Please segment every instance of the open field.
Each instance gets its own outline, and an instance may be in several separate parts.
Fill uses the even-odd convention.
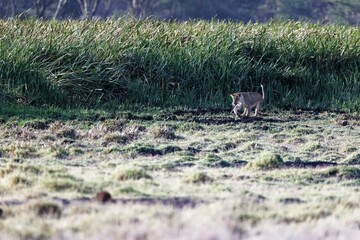
[[[7,117],[2,117],[0,129],[1,140],[0,177],[0,235],[9,239],[228,239],[360,239],[360,124],[357,116],[331,112],[289,111],[271,111],[263,113],[259,118],[235,118],[224,110],[151,110],[141,109],[134,111],[122,111],[110,113],[92,113],[70,116]],[[95,194],[104,190],[112,194],[112,200],[103,199]]]
[[[119,20],[97,21],[46,21],[14,19],[0,20],[0,71],[0,238],[11,239],[360,239],[360,122],[359,111],[360,71],[360,30],[349,26],[315,24],[307,22],[277,21],[262,24],[254,23],[245,24],[222,21],[197,21],[179,22],[124,18]],[[261,82],[265,87],[264,113],[259,118],[236,118],[230,115],[230,93],[238,91],[259,91]],[[308,111],[288,109],[313,109]]]

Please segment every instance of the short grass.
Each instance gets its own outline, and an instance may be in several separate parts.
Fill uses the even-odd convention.
[[[306,111],[268,112],[256,119],[241,119],[229,115],[228,111],[215,111],[163,109],[147,109],[113,112],[93,110],[64,111],[55,117],[56,110],[50,109],[33,114],[4,117],[0,127],[0,235],[9,239],[110,239],[114,238],[163,239],[187,238],[192,239],[273,239],[286,238],[293,239],[336,238],[357,239],[360,235],[359,219],[360,209],[360,169],[358,153],[360,127],[357,115],[345,115],[332,112],[310,112]],[[95,200],[96,192],[109,191],[113,200],[107,203],[100,203]],[[338,123],[339,117],[346,119],[347,124]]]

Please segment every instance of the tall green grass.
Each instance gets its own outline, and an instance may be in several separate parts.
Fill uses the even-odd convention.
[[[360,29],[354,27],[337,25],[322,25],[306,22],[276,21],[263,24],[253,23],[247,24],[215,21],[170,22],[146,19],[142,20],[124,18],[119,20],[97,21],[74,21],[0,20],[0,98],[4,101],[20,101],[29,104],[40,105],[71,106],[101,104],[111,101],[123,104],[137,104],[163,106],[209,107],[228,107],[230,102],[229,93],[237,91],[260,91],[259,84],[264,83],[266,98],[265,104],[276,107],[313,108],[359,110]]]

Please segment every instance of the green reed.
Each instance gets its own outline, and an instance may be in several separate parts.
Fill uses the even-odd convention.
[[[137,20],[130,18],[123,18],[118,20],[98,21],[74,21],[4,20],[0,21],[0,98],[4,101],[19,101],[36,105],[72,106],[101,104],[111,101],[121,104],[140,104],[153,106],[228,107],[230,103],[229,93],[237,91],[260,91],[259,83],[264,83],[266,97],[265,104],[272,107],[311,108],[358,110],[359,102],[360,30],[354,27],[337,25],[323,25],[306,22],[282,21],[275,21],[263,24],[255,23],[248,24],[218,21],[202,21],[172,22],[147,19]]]

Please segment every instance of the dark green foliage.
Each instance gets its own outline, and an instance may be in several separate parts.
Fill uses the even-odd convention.
[[[357,110],[360,100],[356,97],[360,89],[358,65],[360,50],[355,47],[360,38],[359,29],[349,26],[312,24],[308,22],[272,22],[264,24],[248,24],[214,21],[192,21],[180,23],[146,19],[142,20],[124,18],[117,21],[63,21],[8,20],[0,22],[1,32],[5,36],[0,39],[0,100],[6,103],[13,102],[36,105],[44,104],[61,106],[96,105],[111,101],[118,103],[167,106],[208,107],[222,107],[229,106],[229,93],[237,91],[260,91],[259,83],[263,83],[265,87],[265,103],[275,107],[305,107],[335,109],[345,107],[351,110]]]

